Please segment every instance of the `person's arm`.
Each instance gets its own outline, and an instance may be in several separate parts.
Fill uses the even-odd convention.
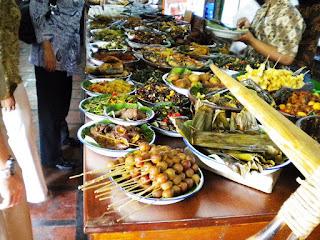
[[[5,111],[10,111],[15,109],[15,100],[13,96],[13,93],[17,87],[17,83],[21,82],[21,78],[19,74],[19,68],[18,70],[19,60],[19,47],[20,45],[18,37],[18,27],[12,27],[12,22],[13,20],[10,14],[6,15],[10,10],[16,8],[18,10],[15,3],[10,1],[1,1],[0,4],[6,6],[1,6],[1,8],[8,9],[0,23],[1,34],[0,37],[0,53],[2,57],[1,65],[4,76],[3,81],[5,82],[1,84],[1,88],[5,87],[5,91],[0,94],[1,105]]]
[[[291,65],[293,62],[295,58],[292,56],[282,54],[278,52],[277,48],[259,40],[255,38],[251,32],[249,30],[249,32],[245,34],[234,39],[232,40],[237,41],[241,41],[249,45],[250,45],[265,58],[267,58],[272,61],[277,62],[278,60],[280,64],[287,65]]]
[[[36,35],[37,42],[42,45],[44,52],[44,58],[45,68],[49,71],[55,71],[56,67],[56,58],[53,51],[51,43],[51,39],[53,39],[54,35],[54,24],[51,19],[46,19],[46,15],[48,11],[49,7],[49,0],[38,1],[36,0],[30,0],[30,14],[34,27]]]
[[[15,109],[15,100],[14,96],[11,96],[11,97],[1,100],[1,107],[6,111],[16,110]]]
[[[15,174],[11,176],[8,176],[8,178],[0,177],[0,194],[1,198],[3,198],[2,202],[0,202],[0,210],[8,208],[18,204],[22,197],[24,192],[24,184],[20,175],[16,174]],[[1,171],[7,168],[7,160],[10,158],[8,146],[0,130],[0,171]]]
[[[44,50],[44,58],[45,66],[44,66],[47,70],[52,72],[55,71],[56,67],[56,59],[51,45],[50,41],[44,41],[42,44],[42,46]]]

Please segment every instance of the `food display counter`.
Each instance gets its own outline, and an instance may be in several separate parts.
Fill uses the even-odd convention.
[[[229,180],[208,171],[204,170],[204,184],[201,190],[194,195],[180,202],[174,204],[159,206],[151,205],[141,210],[139,209],[147,204],[139,203],[132,203],[120,211],[107,210],[108,205],[126,197],[122,195],[116,195],[121,191],[117,190],[111,193],[115,197],[100,202],[95,196],[94,189],[84,191],[84,232],[89,235],[91,240],[147,239],[185,239],[245,239],[260,231],[274,218],[283,203],[297,188],[298,184],[295,180],[301,173],[291,164],[284,168],[271,194],[267,194],[242,185]],[[84,146],[84,172],[103,167],[109,158],[98,154]],[[186,144],[179,138],[172,138],[159,135],[155,144],[167,145],[184,148]],[[289,228],[283,228],[274,239],[286,239],[290,232]],[[320,239],[320,227],[318,226],[307,239]],[[135,210],[139,210],[118,223],[118,219]],[[84,181],[91,180],[99,175],[86,175]]]
[[[292,163],[284,167],[271,193],[267,193],[239,184],[202,168],[204,183],[201,189],[193,195],[177,203],[165,205],[159,205],[147,204],[133,201],[126,205],[130,199],[115,186],[107,196],[105,200],[100,200],[96,197],[95,188],[84,190],[84,233],[88,234],[89,240],[99,240],[142,239],[149,240],[176,239],[191,240],[212,239],[237,240],[246,239],[263,229],[277,214],[282,205],[298,187],[297,178],[302,176]],[[84,173],[104,167],[107,161],[116,159],[98,154],[84,145],[83,157],[84,161]],[[155,144],[160,145],[168,145],[174,148],[187,148],[182,138],[169,137],[157,133]],[[288,227],[284,227],[278,233],[274,239],[286,239],[292,231]],[[318,226],[308,238],[308,240],[320,240],[320,227]],[[85,183],[105,173],[87,174],[83,177]],[[121,209],[115,208],[108,209],[108,206],[116,203],[123,204]],[[90,48],[87,48],[87,56],[90,52]],[[86,122],[91,121],[86,117]],[[87,46],[89,41],[87,36]]]

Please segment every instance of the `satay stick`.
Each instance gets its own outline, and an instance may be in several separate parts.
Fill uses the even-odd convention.
[[[117,222],[119,222],[123,220],[133,214],[138,212],[139,211],[140,211],[152,205],[153,203],[154,202],[150,203],[132,212],[127,214],[127,215],[124,216],[118,219],[117,218]]]
[[[113,206],[114,208],[118,206],[120,202],[122,202],[128,199],[131,199],[131,197],[127,197],[127,198],[122,199],[116,202],[109,205],[108,204],[108,209],[112,208]],[[143,191],[143,189],[138,189],[134,192],[139,192]]]
[[[99,169],[98,169],[87,172],[72,176],[69,177],[69,179],[71,179],[79,177],[90,174],[94,174],[105,171],[110,170],[106,167],[104,167]]]
[[[126,192],[122,191],[120,193],[106,197],[98,199],[101,201],[101,200],[105,200],[116,197],[117,196],[124,195],[125,193]],[[143,189],[139,189],[131,191],[131,193],[141,192],[142,190]]]
[[[138,197],[142,196],[143,194],[151,190],[156,186],[153,185],[149,187],[140,193],[135,195]],[[126,203],[122,205],[118,208],[119,211],[124,207],[128,205],[134,201],[136,200],[132,199]]]
[[[108,184],[108,186],[105,186],[96,190],[95,193],[99,193],[104,191],[109,187],[115,183],[116,183],[125,179],[126,179],[126,176],[125,176],[123,177],[122,177],[118,179],[114,179],[114,181],[110,181]]]
[[[127,205],[126,206],[130,204],[138,202],[138,200],[134,199],[131,198],[131,200],[120,206],[119,206],[118,211],[122,210],[120,209],[119,208],[122,208],[123,205]],[[149,194],[145,196],[146,198],[151,196],[152,194],[153,193],[149,193]]]
[[[130,197],[126,197],[126,198],[121,199],[116,202],[113,203],[109,205],[108,206],[107,210],[108,210],[117,206],[118,204],[119,206],[119,203],[124,201],[128,199],[132,199]]]
[[[81,190],[85,191],[93,188],[99,187],[110,183],[108,182],[103,182],[105,183],[100,183],[95,185],[82,188]]]
[[[79,186],[78,189],[82,189],[86,187],[87,186],[94,184],[110,177],[111,176],[115,176],[113,175],[121,174],[116,170],[114,171],[113,171],[110,173],[105,174],[94,179],[90,181],[86,182],[82,185]]]

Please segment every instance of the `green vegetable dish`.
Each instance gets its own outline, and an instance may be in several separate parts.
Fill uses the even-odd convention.
[[[132,95],[118,94],[118,96],[115,92],[114,94],[107,94],[89,98],[84,101],[81,106],[83,110],[96,115],[103,116],[103,112],[105,108],[109,106],[114,104],[125,103],[137,103],[137,99],[136,96]]]
[[[145,69],[137,69],[134,71],[133,71],[131,76],[130,79],[136,83],[143,85],[147,84],[151,82],[160,82],[162,81],[162,77],[164,74],[165,73],[159,70],[156,70],[148,68],[143,68]]]

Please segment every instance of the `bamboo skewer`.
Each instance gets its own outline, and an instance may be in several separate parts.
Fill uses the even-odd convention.
[[[150,203],[134,211],[129,213],[126,215],[118,219],[117,218],[117,222],[119,222],[123,220],[133,214],[146,208],[152,205],[153,203],[154,202]]]
[[[100,172],[107,171],[108,169],[107,167],[103,167],[103,168],[98,169],[82,173],[77,175],[71,176],[68,178],[71,179],[79,177],[90,174],[91,176],[91,174],[95,174]]]
[[[98,187],[109,184],[109,182],[102,182],[104,183],[95,184],[97,185],[93,185],[86,187],[80,189],[83,191],[84,191]]]
[[[119,205],[122,205],[118,203],[125,201],[132,198],[128,197],[125,197],[127,198],[120,199],[120,200],[109,205],[108,206],[107,210],[112,209],[110,208],[115,208]]]
[[[149,191],[156,186],[153,185],[149,187],[143,191],[138,194],[135,195],[138,197],[140,197],[145,193]],[[132,202],[137,200],[132,199],[130,200],[124,204],[119,207],[118,209],[119,211],[124,207],[130,204]]]
[[[78,189],[83,189],[87,187],[88,186],[92,185],[108,178],[114,176],[121,175],[122,172],[125,172],[125,170],[121,168],[120,170],[119,168],[115,170],[98,177],[92,180],[85,182],[85,184],[79,186]]]
[[[137,179],[142,176],[147,175],[148,174],[142,174],[142,175],[140,174],[139,176],[132,178],[122,183],[116,185],[119,187],[128,186],[128,185],[132,185],[135,180],[136,179]],[[127,177],[120,177],[122,178],[114,179],[112,180],[114,181],[110,181],[109,184],[110,185],[114,185],[112,184],[117,183],[125,179]],[[105,186],[95,191],[95,193],[100,193],[104,191],[107,191],[109,187],[110,188],[112,187],[110,186]]]
[[[112,170],[120,166],[124,166],[126,164],[124,163],[120,163],[115,165],[111,168],[107,167],[104,167],[97,169],[86,172],[76,175],[70,176],[69,179],[71,179],[87,175],[95,174],[98,173],[110,170]]]
[[[100,201],[105,200],[116,197],[116,196],[120,196],[125,194],[125,192],[121,191],[120,193],[106,197],[102,198],[99,198]],[[142,191],[142,189],[139,189],[131,191],[131,193],[134,193]]]
[[[236,80],[226,74],[214,65],[213,64],[209,66],[214,73],[224,84],[230,91],[260,122],[263,126],[265,131],[273,141],[293,163],[306,178],[320,165],[319,151],[320,153],[320,145],[313,139],[300,129],[293,123],[275,109]]]

